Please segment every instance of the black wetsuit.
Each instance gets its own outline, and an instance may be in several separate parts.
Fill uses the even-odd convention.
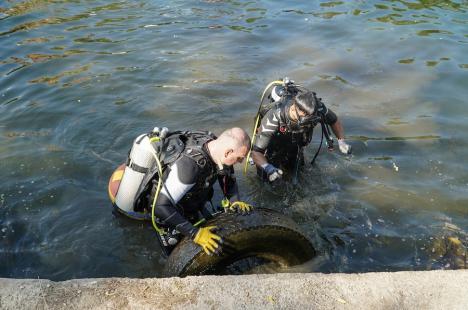
[[[268,162],[277,167],[281,167],[289,170],[294,168],[298,159],[300,164],[304,164],[302,148],[311,142],[314,127],[318,124],[314,124],[299,128],[296,123],[290,120],[288,113],[289,105],[287,100],[283,100],[265,114],[257,131],[256,138],[253,150],[261,153],[265,155]],[[337,120],[336,114],[332,111],[323,106],[325,123],[332,126]],[[258,174],[263,175],[262,171],[259,167]]]
[[[175,229],[186,236],[192,236],[198,229],[192,225],[198,219],[198,213],[204,206],[206,202],[210,201],[213,195],[213,186],[217,179],[225,196],[232,201],[238,200],[238,189],[232,165],[220,171],[210,157],[205,143],[202,147],[187,147],[177,160],[170,165],[164,174],[164,186],[157,200],[155,210],[155,214],[161,225]]]

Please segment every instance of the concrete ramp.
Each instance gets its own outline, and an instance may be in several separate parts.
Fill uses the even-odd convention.
[[[468,270],[435,271],[355,274],[280,274],[237,276],[213,276],[155,279],[133,279],[123,278],[83,279],[55,282],[47,280],[19,279],[0,279],[0,309],[165,309],[358,309],[468,309]]]

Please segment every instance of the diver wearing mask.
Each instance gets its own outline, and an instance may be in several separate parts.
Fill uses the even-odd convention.
[[[326,140],[329,150],[333,149],[333,140],[330,136],[329,126],[338,139],[339,148],[342,153],[351,154],[351,146],[344,141],[344,132],[343,127],[336,114],[325,106],[315,93],[295,86],[293,81],[289,81],[285,86],[275,86],[270,95],[272,103],[271,108],[264,114],[256,134],[251,156],[257,167],[258,174],[265,180],[273,182],[283,177],[283,169],[293,172],[297,176],[298,167],[304,165],[303,147],[311,142],[314,127],[320,124],[322,128],[322,133]]]

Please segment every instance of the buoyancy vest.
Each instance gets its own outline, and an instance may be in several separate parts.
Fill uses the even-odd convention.
[[[201,169],[194,187],[200,188],[208,184],[212,185],[216,172],[214,165],[203,147],[209,141],[216,139],[216,136],[207,131],[174,131],[168,132],[165,137],[154,142],[149,142],[152,134],[141,135],[135,140],[126,162],[126,166],[114,203],[118,208],[125,212],[141,211],[149,206],[149,199],[153,186],[160,177],[165,178],[169,172],[169,167],[182,156],[187,156],[194,160]],[[154,151],[157,155],[161,164],[163,176],[159,176],[158,167],[155,160],[150,160],[145,151],[149,153]],[[146,158],[145,165],[139,165],[135,163],[138,157]],[[141,144],[146,144],[143,149]],[[119,199],[119,194],[123,198]]]

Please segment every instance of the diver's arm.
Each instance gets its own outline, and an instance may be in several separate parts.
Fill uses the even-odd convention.
[[[341,122],[333,111],[329,109],[324,106],[326,110],[324,117],[325,117],[325,121],[331,128],[335,136],[339,139],[344,139],[344,130]]]
[[[253,160],[257,167],[263,167],[268,163],[266,158],[264,154],[273,136],[279,129],[279,116],[275,114],[276,110],[272,109],[273,110],[268,111],[262,120],[255,138],[256,138],[255,143],[253,146],[251,155]]]
[[[239,199],[239,195],[238,186],[236,179],[234,175],[234,170],[232,166],[229,171],[230,173],[226,175],[222,175],[218,176],[218,181],[221,188],[226,198],[228,198],[231,202],[240,200]]]
[[[175,206],[195,184],[199,170],[198,165],[191,159],[183,156],[173,164],[170,168],[171,169],[165,181],[159,196],[156,202],[156,206],[154,211],[155,215],[159,218],[163,225],[166,225],[177,230],[184,235],[192,237],[198,230],[185,218],[181,215]]]
[[[234,176],[234,169],[232,165],[226,173],[218,176],[219,183],[223,190],[225,197],[221,203],[221,207],[222,206],[226,212],[233,212],[239,213],[243,215],[249,214],[253,209],[251,205],[245,202],[240,200],[238,190],[236,179]]]
[[[158,217],[163,225],[171,227],[173,229],[175,229],[181,233],[185,236],[192,236],[196,233],[197,229],[179,213],[172,203],[170,199],[161,193],[158,198],[155,211],[155,216]]]
[[[265,154],[258,151],[252,150],[251,155],[252,159],[257,166],[260,167],[263,165],[268,163],[266,157],[263,155]]]
[[[343,126],[341,122],[338,118],[335,113],[328,109],[326,114],[325,117],[325,122],[331,126],[332,130],[336,137],[337,137],[338,141],[339,150],[344,154],[351,154],[352,150],[352,146],[345,142],[345,138]]]
[[[341,121],[338,119],[331,125],[330,126],[333,132],[338,139],[344,139],[344,130]]]

